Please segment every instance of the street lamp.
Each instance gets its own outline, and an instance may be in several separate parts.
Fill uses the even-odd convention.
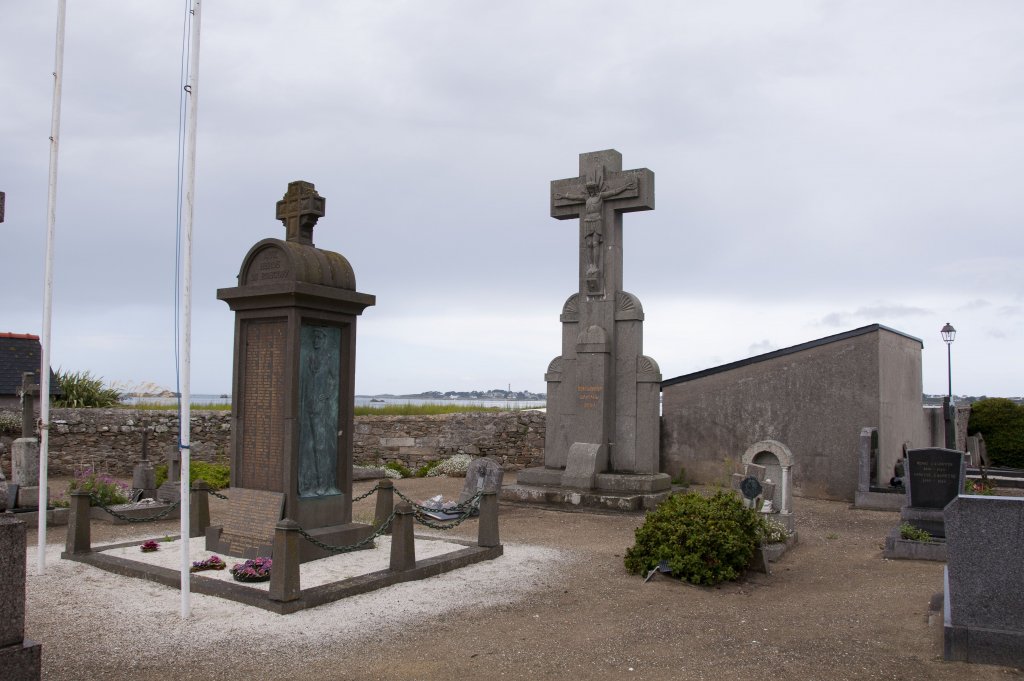
[[[951,345],[955,338],[956,330],[951,324],[947,322],[940,332],[944,342],[947,344],[947,357],[948,379],[948,392],[950,403],[952,403],[951,376]]]

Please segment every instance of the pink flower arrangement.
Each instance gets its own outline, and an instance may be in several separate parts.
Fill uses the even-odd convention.
[[[245,582],[262,582],[270,579],[272,566],[272,561],[270,557],[258,557],[256,558],[247,560],[243,563],[238,563],[233,566],[230,571],[236,581]]]
[[[142,552],[153,552],[159,550],[159,544],[154,540],[148,540],[139,547]]]
[[[211,555],[208,559],[200,561],[194,561],[190,569],[190,572],[198,572],[208,570],[222,570],[226,568],[226,563],[218,555]]]

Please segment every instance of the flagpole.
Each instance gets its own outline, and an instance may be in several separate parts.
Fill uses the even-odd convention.
[[[48,438],[50,403],[50,367],[53,267],[59,139],[66,9],[66,0],[58,0],[53,96],[52,101],[47,213],[47,223],[42,330],[42,349],[40,367],[40,433],[39,470],[40,482],[38,500],[38,527],[37,574],[43,575],[45,570],[48,476]]]
[[[180,380],[180,450],[181,472],[180,480],[181,498],[180,511],[181,558],[180,570],[181,618],[190,617],[190,562],[189,549],[190,527],[190,395],[191,316],[192,272],[192,242],[195,189],[195,163],[197,120],[201,0],[194,0],[192,12],[191,57],[189,76],[186,91],[188,95],[184,191],[184,244],[182,254],[182,329],[181,344],[182,366]]]

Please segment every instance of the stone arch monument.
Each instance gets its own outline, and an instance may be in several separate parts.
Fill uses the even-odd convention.
[[[741,458],[742,465],[753,464],[764,466],[766,479],[771,479],[776,485],[772,500],[773,506],[779,510],[780,519],[788,529],[792,529],[792,469],[794,458],[790,449],[783,443],[773,440],[762,440],[751,445],[747,448]]]

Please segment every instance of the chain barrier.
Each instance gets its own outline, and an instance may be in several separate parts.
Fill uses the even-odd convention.
[[[128,523],[137,523],[150,522],[162,519],[166,517],[180,506],[180,499],[162,511],[151,516],[143,517],[134,517],[123,514],[102,503],[96,496],[90,494],[90,499],[91,505],[96,506],[100,508],[112,516]]]
[[[352,500],[353,503],[367,498],[375,493],[380,489],[379,483],[373,487],[365,493],[357,497],[354,497]]]
[[[481,495],[479,493],[475,496],[461,503],[443,508],[434,507],[422,505],[415,502],[411,499],[403,494],[396,488],[394,488],[395,494],[404,501],[408,502],[413,508],[415,512],[437,511],[448,512],[461,512],[468,508],[475,508],[476,502]]]
[[[444,531],[453,529],[461,524],[470,517],[478,510],[482,493],[478,492],[476,495],[459,506],[446,509],[439,509],[420,506],[414,510],[414,517],[415,521],[423,525],[432,529]],[[431,519],[426,515],[426,511],[439,511],[448,512],[455,508],[464,509],[462,515],[457,518],[438,522]]]
[[[390,528],[396,514],[393,511],[376,530],[373,534],[353,544],[345,546],[335,546],[327,544],[311,536],[303,528],[299,527],[297,531],[302,537],[314,545],[323,550],[333,553],[342,553],[354,551],[364,547],[383,534]]]

